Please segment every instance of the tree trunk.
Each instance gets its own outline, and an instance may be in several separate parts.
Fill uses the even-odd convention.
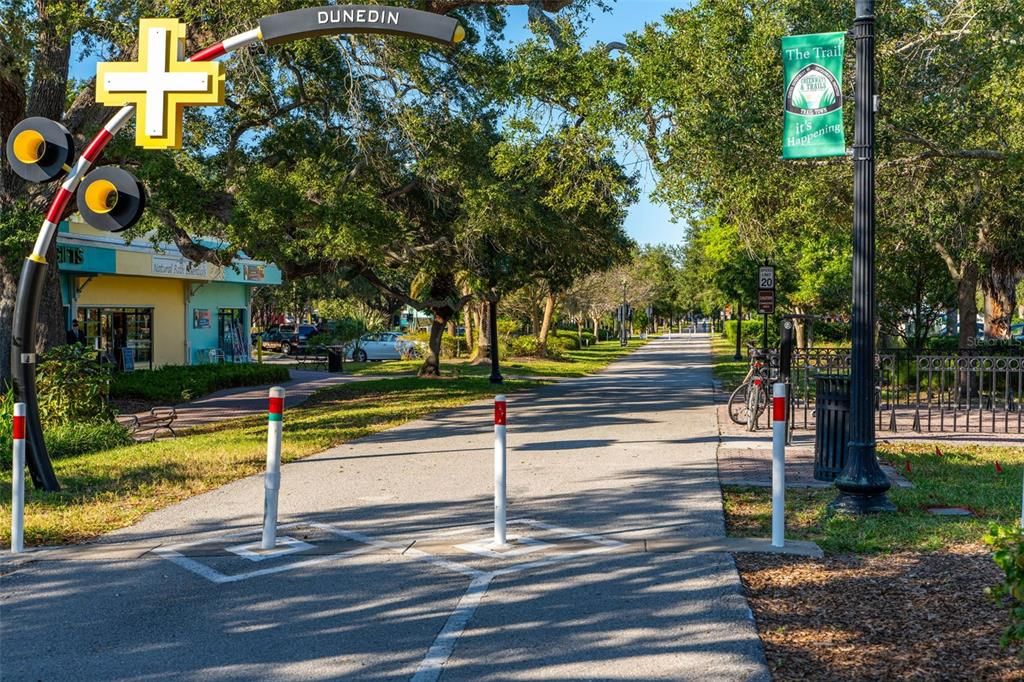
[[[424,377],[440,377],[440,360],[443,334],[448,323],[454,313],[450,308],[445,307],[434,310],[434,316],[432,320],[429,335],[427,354],[417,376]]]
[[[972,347],[975,341],[976,333],[977,303],[976,297],[978,282],[978,267],[976,263],[970,262],[962,265],[961,274],[957,282],[957,295],[959,319],[959,338],[958,347],[964,349]]]
[[[466,305],[463,311],[463,315],[465,331],[465,337],[467,345],[467,353],[472,359],[476,346],[474,332],[473,315],[471,309],[472,305],[471,303]]]
[[[553,316],[554,309],[556,301],[556,297],[554,293],[549,292],[546,296],[542,320],[538,337],[540,354],[542,357],[546,355],[546,346]]]
[[[486,301],[481,301],[476,303],[473,313],[476,323],[476,336],[477,342],[470,363],[474,365],[483,364],[489,362],[490,345],[489,340],[489,317],[486,310],[487,305]]]
[[[985,299],[985,317],[984,328],[986,337],[1000,339],[1010,339],[1010,327],[1014,311],[1016,307],[1016,289],[1020,279],[1020,273],[1016,268],[1000,265],[991,267],[981,278],[981,284]]]

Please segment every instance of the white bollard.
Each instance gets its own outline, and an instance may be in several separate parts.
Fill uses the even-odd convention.
[[[772,468],[772,547],[783,547],[785,531],[785,446],[787,421],[786,416],[786,385],[780,382],[773,385],[773,445]]]
[[[286,391],[280,387],[272,387],[269,392],[267,453],[267,467],[264,481],[265,497],[263,527],[261,549],[266,550],[275,549],[276,538],[281,458],[284,400]]]
[[[506,530],[507,497],[506,489],[507,450],[506,446],[507,398],[503,395],[495,396],[494,410],[494,428],[495,432],[494,453],[494,544],[500,547],[507,544]]]
[[[26,407],[25,403],[14,403],[12,430],[13,445],[12,494],[11,546],[11,553],[21,553],[24,548],[24,535],[25,453]]]

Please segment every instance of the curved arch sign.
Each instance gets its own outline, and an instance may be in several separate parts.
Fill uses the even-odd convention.
[[[466,32],[456,19],[409,8],[366,5],[335,5],[290,11],[261,18],[259,26],[225,39],[185,58],[186,26],[178,19],[140,19],[139,58],[134,62],[104,62],[97,66],[96,101],[122,108],[109,119],[76,160],[72,136],[60,123],[38,118],[25,119],[15,127],[6,144],[6,155],[16,173],[33,183],[62,179],[32,250],[21,271],[12,328],[12,371],[16,401],[26,403],[30,470],[35,487],[51,491],[60,489],[45,447],[39,416],[35,379],[36,324],[47,264],[45,256],[71,200],[77,196],[80,210],[95,228],[116,232],[129,228],[140,216],[145,204],[141,184],[125,170],[108,167],[89,172],[109,142],[137,112],[136,143],[146,149],[179,149],[185,107],[224,104],[224,66],[212,60],[259,41],[272,45],[318,36],[365,33],[412,37],[445,44],[460,43]]]

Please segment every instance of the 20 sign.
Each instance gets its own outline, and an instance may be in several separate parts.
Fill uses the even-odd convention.
[[[775,290],[775,271],[773,266],[763,266],[759,268],[758,283],[758,290]]]

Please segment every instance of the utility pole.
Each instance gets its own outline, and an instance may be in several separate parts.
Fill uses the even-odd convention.
[[[840,493],[830,506],[837,511],[859,514],[896,510],[886,493],[891,484],[877,461],[874,420],[875,346],[875,171],[874,148],[876,103],[874,93],[875,23],[874,0],[856,0],[856,16],[854,24],[856,47],[855,104],[853,255],[853,289],[850,414],[850,439],[846,464],[834,482]]]

